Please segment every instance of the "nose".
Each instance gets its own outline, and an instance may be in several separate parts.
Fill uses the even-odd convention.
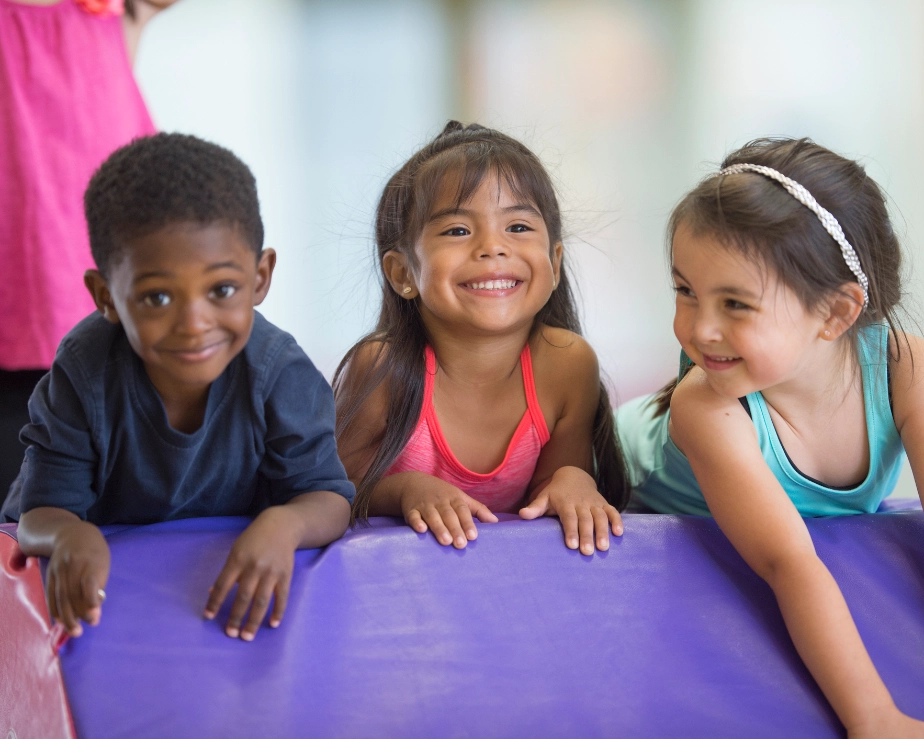
[[[212,325],[212,307],[207,299],[191,299],[183,302],[178,306],[179,309],[176,314],[176,332],[187,335],[198,335],[210,329]]]
[[[509,247],[503,243],[501,238],[492,233],[487,233],[477,240],[476,247],[476,252],[479,259],[488,259],[496,257],[505,257],[509,256]]]
[[[717,315],[714,312],[704,308],[696,310],[692,320],[691,333],[692,337],[697,344],[705,345],[720,342],[722,337],[721,325]]]

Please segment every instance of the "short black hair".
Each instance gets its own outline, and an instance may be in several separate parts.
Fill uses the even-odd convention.
[[[83,198],[92,254],[98,269],[105,277],[129,239],[143,236],[173,223],[190,222],[205,224],[224,222],[237,229],[258,256],[262,251],[264,236],[255,179],[247,166],[228,149],[190,135],[174,133],[161,133],[137,139],[113,152],[93,175]]]

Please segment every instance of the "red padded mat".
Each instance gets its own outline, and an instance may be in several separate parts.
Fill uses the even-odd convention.
[[[8,530],[0,529],[0,736],[13,738],[40,737],[44,739],[71,738],[76,736],[65,693],[57,650],[62,638],[61,629],[51,626],[46,604],[39,562],[35,557],[26,558],[20,550],[17,542]]]

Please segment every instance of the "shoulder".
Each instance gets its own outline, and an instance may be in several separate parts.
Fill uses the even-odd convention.
[[[370,384],[373,383],[378,369],[384,368],[389,352],[388,342],[372,339],[359,344],[345,360],[341,370],[339,379],[335,381],[338,408],[347,406],[358,398],[362,397],[361,407],[356,409],[356,416],[362,419],[364,425],[375,422],[384,427],[390,382],[385,376],[369,391]]]
[[[599,367],[596,354],[590,345],[583,337],[569,330],[541,325],[530,340],[530,349],[537,378],[541,375],[556,383],[567,380],[572,383],[584,379],[599,378]]]
[[[924,406],[924,338],[909,334],[900,333],[889,337],[889,365],[890,387],[893,409],[893,415],[897,429],[900,433],[904,425],[915,413],[919,413]]]
[[[685,453],[702,443],[712,443],[718,440],[727,442],[756,439],[753,423],[737,398],[728,398],[717,394],[709,384],[703,371],[697,367],[693,367],[676,387],[671,397],[669,423],[670,434],[676,445]]]
[[[62,340],[56,353],[54,365],[70,374],[87,381],[98,380],[102,381],[106,365],[130,357],[129,353],[133,351],[129,345],[121,325],[109,321],[100,314],[95,312],[79,322]]]
[[[313,367],[313,365],[292,335],[271,323],[256,310],[251,335],[242,353],[248,365],[257,370],[256,375],[265,375],[290,363],[295,362]]]

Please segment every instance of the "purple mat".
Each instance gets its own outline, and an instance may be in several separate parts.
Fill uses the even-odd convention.
[[[244,519],[201,519],[109,531],[113,562],[103,623],[62,648],[61,659],[74,720],[80,737],[433,736],[833,737],[842,735],[838,722],[794,651],[769,588],[750,571],[711,520],[676,516],[626,515],[626,534],[608,553],[587,557],[564,549],[556,520],[481,525],[479,539],[463,552],[440,547],[433,540],[383,518],[321,551],[298,552],[288,612],[279,630],[262,629],[251,644],[225,637],[219,624],[199,618],[207,593]],[[818,551],[840,584],[872,656],[900,708],[924,720],[924,514],[917,511],[807,521]]]

